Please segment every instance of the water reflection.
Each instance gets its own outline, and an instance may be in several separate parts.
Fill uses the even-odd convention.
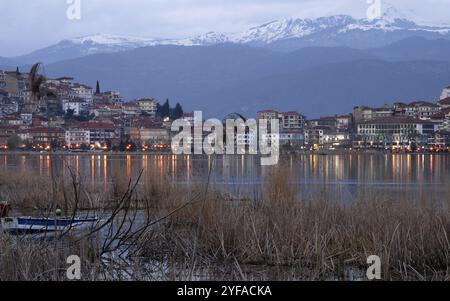
[[[266,183],[263,180],[272,167],[261,167],[259,158],[252,156],[221,156],[215,157],[205,156],[139,155],[36,155],[18,155],[0,154],[0,171],[5,172],[16,171],[34,173],[43,177],[49,177],[56,174],[66,177],[73,173],[92,185],[101,185],[106,191],[111,183],[112,172],[118,172],[127,177],[136,177],[143,170],[142,182],[151,177],[160,179],[167,177],[182,185],[205,183],[208,176],[208,167],[212,167],[210,184],[233,194],[252,193]],[[335,192],[339,195],[351,194],[366,187],[388,187],[391,191],[399,190],[412,191],[420,189],[443,194],[450,179],[449,157],[444,155],[356,154],[322,156],[318,155],[304,155],[287,158],[286,165],[292,178],[285,179],[300,187],[301,194],[310,195],[326,191],[330,193]]]

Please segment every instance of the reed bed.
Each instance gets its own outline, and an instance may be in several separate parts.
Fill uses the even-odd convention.
[[[37,213],[50,207],[43,196],[52,191],[57,204],[66,206],[68,212],[74,208],[102,209],[130,216],[138,209],[143,217],[135,222],[143,226],[138,231],[125,233],[121,239],[133,245],[120,267],[105,263],[102,255],[111,256],[112,252],[102,252],[85,242],[75,241],[58,250],[52,243],[22,241],[13,244],[10,237],[0,237],[0,280],[59,280],[54,273],[45,273],[66,266],[62,259],[67,253],[80,254],[85,258],[86,280],[296,280],[365,280],[368,256],[377,255],[382,259],[382,280],[450,280],[450,198],[437,200],[428,198],[426,194],[417,194],[412,198],[406,195],[400,197],[389,192],[367,190],[353,201],[343,202],[326,193],[307,199],[301,198],[297,187],[287,181],[292,171],[283,163],[268,172],[260,192],[252,199],[235,199],[210,189],[208,183],[193,187],[178,187],[169,178],[147,177],[144,183],[133,185],[138,179],[125,178],[118,170],[114,173],[111,187],[107,193],[100,193],[96,187],[89,187],[73,179],[55,181],[16,175],[0,176],[0,198],[9,202],[17,209],[33,208]],[[55,268],[55,256],[63,264]],[[124,199],[128,200],[129,207],[124,208]],[[117,270],[126,271],[127,278]]]

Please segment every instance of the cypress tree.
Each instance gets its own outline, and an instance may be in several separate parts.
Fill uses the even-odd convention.
[[[101,93],[100,90],[100,85],[98,80],[97,79],[96,88],[96,94],[100,94]]]
[[[183,113],[183,109],[181,105],[179,104],[181,103],[177,103],[175,107],[172,111],[172,117],[170,117],[174,120],[178,119],[182,117],[184,112]]]

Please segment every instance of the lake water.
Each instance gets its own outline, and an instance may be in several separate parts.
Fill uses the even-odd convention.
[[[167,177],[180,185],[206,184],[208,177],[208,167],[211,166],[210,182],[211,186],[236,196],[255,196],[269,179],[265,178],[272,167],[260,166],[260,158],[252,156],[183,156],[140,154],[123,155],[89,154],[72,155],[50,154],[11,154],[1,153],[0,158],[0,173],[25,172],[48,178],[53,173],[63,176],[70,176],[70,169],[81,176],[84,183],[102,186],[106,191],[111,183],[112,174],[119,172],[129,177],[135,177],[143,170],[143,181],[150,177],[155,178]],[[293,185],[297,185],[300,194],[307,198],[326,193],[334,198],[346,200],[354,198],[358,193],[381,191],[398,195],[423,196],[430,198],[448,198],[450,189],[450,155],[377,154],[349,153],[332,155],[297,155],[284,158],[291,176],[284,179]]]

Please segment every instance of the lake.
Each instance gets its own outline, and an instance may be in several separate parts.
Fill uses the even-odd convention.
[[[143,170],[142,180],[167,177],[180,185],[206,184],[211,166],[210,185],[236,197],[255,196],[269,179],[267,177],[271,167],[260,165],[260,158],[253,156],[183,156],[140,154],[40,154],[0,153],[0,173],[21,172],[30,173],[43,177],[49,177],[53,174],[60,176],[70,176],[70,170],[80,175],[83,183],[102,186],[106,191],[111,183],[113,174],[118,172],[134,178]],[[360,193],[376,193],[380,191],[399,195],[406,194],[412,196],[424,195],[428,198],[448,198],[450,178],[450,155],[426,154],[347,153],[332,155],[295,155],[284,158],[290,173],[286,177],[286,181],[298,186],[299,193],[307,199],[325,193],[336,199],[350,200]]]

